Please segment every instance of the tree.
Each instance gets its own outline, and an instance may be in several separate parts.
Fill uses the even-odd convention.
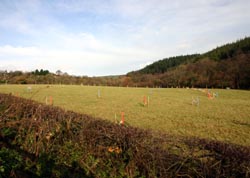
[[[63,75],[63,72],[61,70],[57,70],[56,73],[56,75],[60,75],[58,76]]]

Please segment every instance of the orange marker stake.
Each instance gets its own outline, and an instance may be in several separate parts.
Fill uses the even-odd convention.
[[[50,101],[50,105],[53,105],[53,98],[54,97],[50,96],[49,101]]]
[[[121,112],[121,119],[120,124],[122,124],[123,125],[125,121],[124,116],[124,112]]]
[[[209,99],[212,99],[212,95],[209,91],[208,94],[207,94]]]
[[[147,104],[147,99],[145,95],[143,99],[144,106],[148,105]]]

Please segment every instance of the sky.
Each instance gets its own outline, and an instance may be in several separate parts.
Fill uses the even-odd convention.
[[[250,0],[148,0],[0,0],[0,70],[13,70],[32,71],[36,69],[46,69],[52,72],[60,70],[72,75],[85,76],[100,76],[125,74],[131,71],[137,70],[157,60],[173,56],[197,53],[203,53],[216,47],[227,43],[232,42],[250,35]]]

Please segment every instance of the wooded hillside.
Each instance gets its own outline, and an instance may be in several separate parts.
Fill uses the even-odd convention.
[[[227,44],[216,48],[206,53],[172,57],[163,59],[149,65],[142,69],[128,74],[131,77],[132,83],[137,83],[138,86],[144,86],[146,85],[151,86],[174,87],[214,87],[223,88],[227,87],[236,88],[250,88],[250,38],[248,37],[243,39],[236,42]]]
[[[55,75],[47,70],[40,69],[32,72],[12,71],[9,72],[5,71],[0,71],[0,83],[23,84],[75,84],[92,85],[115,86],[146,87],[209,87],[224,88],[228,87],[238,89],[250,89],[250,36],[232,43],[229,43],[202,54],[183,55],[179,56],[166,58],[153,63],[140,70],[131,72],[125,75],[115,76],[94,77],[80,76],[72,76],[58,70]]]

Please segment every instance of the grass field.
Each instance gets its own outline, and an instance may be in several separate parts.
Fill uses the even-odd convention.
[[[212,92],[218,92],[219,98],[210,99],[202,92],[198,90],[186,89],[130,88],[86,86],[64,85],[30,85],[32,88],[31,92],[27,90],[27,85],[0,85],[0,93],[12,93],[21,97],[28,98],[45,103],[46,97],[53,96],[54,105],[65,109],[87,114],[109,120],[113,122],[120,120],[121,112],[125,112],[125,121],[130,125],[146,129],[150,129],[181,136],[196,136],[202,138],[209,138],[249,146],[250,144],[250,91],[234,90],[225,90],[213,89]],[[199,97],[200,101],[200,106],[191,105],[192,97]],[[149,107],[143,106],[143,96],[149,97]],[[98,98],[98,89],[102,97]]]

